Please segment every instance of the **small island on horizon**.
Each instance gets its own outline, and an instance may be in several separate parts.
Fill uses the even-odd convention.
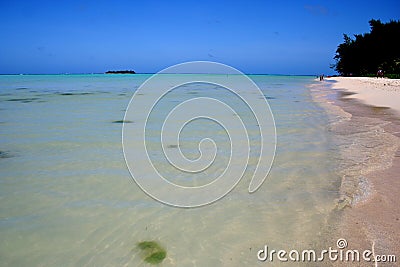
[[[132,70],[120,70],[116,71],[106,71],[105,74],[135,74],[136,72]]]

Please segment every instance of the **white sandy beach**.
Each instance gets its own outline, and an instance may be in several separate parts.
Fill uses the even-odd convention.
[[[359,100],[368,105],[380,107],[387,107],[391,108],[400,114],[400,79],[375,78],[363,77],[336,77],[332,78],[327,78],[327,80],[334,81],[333,88],[336,89],[341,89],[356,93],[345,97],[349,98],[354,98]]]

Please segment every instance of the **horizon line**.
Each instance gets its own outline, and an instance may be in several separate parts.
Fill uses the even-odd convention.
[[[133,76],[138,74],[141,75],[146,74],[144,75],[165,74],[185,74],[191,75],[195,74],[212,75],[238,75],[240,74],[218,73],[153,73],[147,72],[130,74],[126,74],[114,73],[108,74],[104,72],[84,72],[80,73],[0,73],[0,75],[11,75],[15,76],[34,75],[109,75],[129,75],[129,76],[133,75]],[[321,75],[319,74],[292,74],[272,73],[243,73],[246,75],[261,75],[282,76],[312,76]],[[331,74],[327,76],[338,75],[336,74]]]

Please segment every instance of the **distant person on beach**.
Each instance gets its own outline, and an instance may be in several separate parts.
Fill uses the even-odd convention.
[[[323,74],[319,76],[321,82],[322,80],[323,82],[324,76],[324,74]]]
[[[384,73],[382,69],[379,69],[377,72],[376,76],[378,77],[376,78],[383,78],[384,77]]]

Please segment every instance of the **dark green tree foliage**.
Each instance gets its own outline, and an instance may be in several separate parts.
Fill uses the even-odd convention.
[[[396,21],[392,20],[388,23],[383,23],[379,20],[372,19],[369,22],[371,29],[370,33],[358,34],[352,38],[345,34],[344,35],[344,42],[338,46],[335,57],[336,63],[332,66],[340,75],[349,76],[349,75],[360,76],[375,74],[378,69],[382,69],[387,74],[391,74],[400,75],[400,21]]]

